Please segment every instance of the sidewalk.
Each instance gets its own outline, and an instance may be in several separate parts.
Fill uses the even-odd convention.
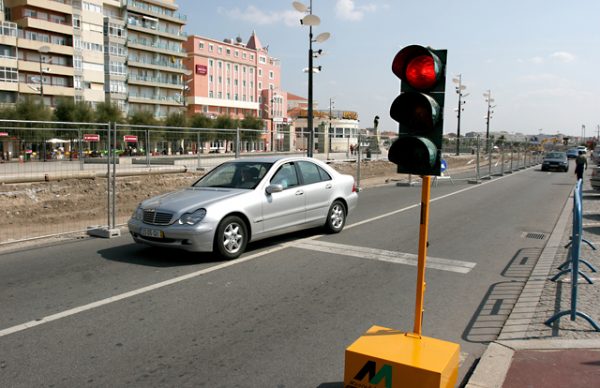
[[[571,291],[570,274],[563,275],[555,282],[548,280],[560,271],[556,268],[569,259],[569,249],[565,247],[572,232],[573,200],[572,195],[567,202],[551,235],[497,340],[489,345],[466,385],[467,388],[578,387],[600,386],[600,335],[587,320],[579,316],[573,322],[567,314],[548,326],[543,323],[556,313],[571,310]],[[593,190],[589,183],[589,168],[583,184],[583,237],[595,245],[598,250],[594,251],[586,244],[582,242],[580,256],[600,271],[600,192]],[[587,275],[594,283],[589,285],[580,275],[578,283],[577,311],[585,313],[600,326],[600,272],[593,272],[580,261],[580,271]]]

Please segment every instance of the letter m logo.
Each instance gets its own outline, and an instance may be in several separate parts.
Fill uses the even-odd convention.
[[[385,379],[385,388],[392,388],[392,369],[391,365],[385,364],[381,367],[379,371],[376,370],[376,361],[368,361],[356,375],[353,380],[362,381],[367,375],[368,377],[369,384],[377,385]]]

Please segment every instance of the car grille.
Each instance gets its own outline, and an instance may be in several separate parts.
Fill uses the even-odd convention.
[[[147,224],[158,225],[168,225],[170,222],[173,215],[172,213],[162,212],[158,212],[154,210],[144,210],[143,215],[143,222]]]

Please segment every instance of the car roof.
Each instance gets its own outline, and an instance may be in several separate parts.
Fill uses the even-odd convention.
[[[304,160],[314,162],[320,162],[318,159],[302,156],[275,155],[273,156],[266,156],[248,157],[244,157],[229,161],[232,163],[239,163],[256,162],[269,163],[273,163],[281,161],[291,161]]]

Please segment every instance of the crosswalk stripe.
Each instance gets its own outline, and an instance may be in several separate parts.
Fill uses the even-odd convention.
[[[366,259],[416,266],[418,263],[418,256],[414,254],[364,247],[329,242],[316,240],[305,240],[289,245],[302,249],[362,258]],[[455,272],[465,274],[469,272],[475,267],[476,263],[463,261],[431,257],[427,256],[426,268]]]

